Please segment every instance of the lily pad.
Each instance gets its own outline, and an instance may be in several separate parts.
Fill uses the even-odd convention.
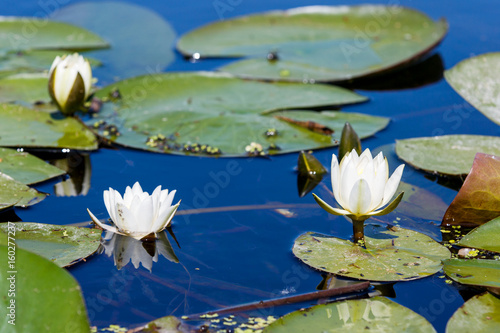
[[[2,58],[0,58],[0,77],[22,72],[24,73],[48,71],[50,68],[56,56],[61,56],[69,51],[57,50],[31,50],[33,51],[12,52],[8,53]],[[101,63],[94,59],[90,59],[86,54],[85,56],[90,62],[91,66],[97,66]],[[45,86],[48,85],[46,81]]]
[[[390,119],[354,113],[299,111],[276,111],[286,109],[338,105],[361,102],[367,99],[346,89],[332,86],[289,83],[268,83],[243,80],[222,74],[203,72],[191,72],[144,76],[125,80],[107,87],[97,93],[102,99],[117,88],[122,97],[114,102],[105,103],[99,113],[85,123],[94,131],[112,141],[125,146],[167,153],[236,156],[247,155],[245,148],[253,142],[261,146],[265,154],[285,153],[307,149],[330,147],[337,144],[336,132],[340,133],[345,122],[349,121],[361,137],[367,137],[386,127]],[[316,128],[307,128],[308,125],[326,126],[334,131],[333,135],[315,132]],[[115,133],[114,128],[118,128],[119,136]]]
[[[363,5],[359,6],[311,6],[251,15],[212,23],[183,35],[178,42],[177,49],[185,55],[191,56],[196,54],[202,57],[248,57],[225,66],[219,70],[245,77],[274,80],[309,81],[344,81],[390,70],[420,58],[438,45],[445,35],[448,27],[445,20],[435,21],[418,11],[398,6]]]
[[[443,269],[446,275],[455,281],[463,284],[499,288],[500,286],[500,281],[498,278],[500,275],[500,261],[495,260],[475,259],[450,259],[443,261]]]
[[[175,58],[175,51],[173,47],[176,39],[176,33],[171,25],[159,14],[143,6],[121,1],[88,1],[70,4],[52,13],[50,18],[84,27],[109,41],[112,47],[105,50],[92,51],[88,54],[101,60],[104,65],[103,71],[96,70],[95,74],[101,81],[110,82],[116,81],[117,77],[123,78],[148,73],[155,73],[162,72]]]
[[[63,332],[86,333],[90,332],[90,327],[80,286],[70,273],[42,257],[18,247],[15,250],[15,258],[13,264],[7,260],[12,247],[10,243],[8,247],[0,244],[0,255],[5,259],[0,261],[0,268],[2,272],[2,278],[0,282],[0,290],[3,296],[0,302],[0,315],[3,319],[0,324],[0,332],[5,333],[30,332]],[[11,320],[9,307],[14,300],[15,326],[7,321]],[[8,297],[8,290],[12,288],[11,281],[15,286],[15,297]],[[2,239],[1,243],[7,245],[6,237],[0,235]],[[13,281],[8,279],[14,277]]]
[[[66,23],[51,21],[46,19],[29,17],[6,17],[0,17],[0,30],[2,33],[0,36],[0,53],[10,51],[32,50],[36,49],[43,50],[57,49],[72,50],[92,49],[105,48],[109,46],[105,41],[98,36],[82,28]]]
[[[16,180],[25,184],[32,184],[44,181],[51,178],[65,174],[65,171],[47,163],[44,161],[26,152],[18,152],[17,150],[4,148],[0,148],[0,172],[8,175]]]
[[[21,222],[14,223],[16,230],[15,238],[16,244],[20,247],[40,255],[50,260],[61,267],[67,267],[93,254],[98,248],[100,244],[101,231],[97,229],[84,228],[36,223]],[[0,223],[0,230],[7,232],[9,223]]]
[[[488,154],[500,156],[500,137],[473,135],[445,135],[443,136],[414,138],[401,140],[396,140],[396,152],[399,157],[409,164],[418,169],[424,170],[428,172],[456,176],[468,174],[473,163],[476,153],[480,152]]]
[[[365,229],[365,239],[366,249],[347,240],[311,232],[305,233],[295,240],[293,254],[306,264],[312,267],[322,271],[352,278],[374,281],[404,281],[422,278],[436,273],[442,268],[441,260],[448,259],[451,255],[448,249],[421,233],[398,227],[389,227],[373,225],[367,225]]]
[[[484,293],[484,294],[474,296],[470,299],[454,313],[448,322],[446,328],[447,333],[463,332],[486,333],[500,331],[500,300],[489,293]]]
[[[138,332],[151,333],[177,333],[188,332],[188,328],[184,327],[181,322],[177,317],[173,316],[167,316],[157,319],[153,320],[144,326],[138,329]]]
[[[15,147],[66,148],[81,150],[93,150],[97,149],[97,139],[88,129],[75,118],[59,118],[45,112],[37,111],[22,106],[10,104],[0,104],[0,116],[3,120],[0,124],[0,146]]]
[[[43,200],[46,196],[46,194],[38,192],[38,191],[29,187],[24,184],[13,179],[9,176],[0,172],[0,209],[4,209],[13,206],[24,207],[33,205]]]
[[[470,172],[463,184],[457,195],[446,211],[442,221],[442,225],[454,225],[475,226],[483,224],[500,215],[500,157],[481,153],[477,153]]]
[[[46,103],[50,103],[50,97],[47,86],[48,84],[48,77],[46,73],[24,73],[8,76],[0,79],[0,103],[23,102],[28,105],[37,102]]]
[[[457,245],[490,251],[496,252],[500,252],[500,217],[498,217],[476,228],[463,237],[457,244]]]
[[[441,220],[448,206],[439,196],[427,190],[411,184],[403,182],[400,182],[396,193],[404,192],[405,193],[397,209],[398,214],[403,214],[407,216],[420,218],[428,220],[438,221]]]
[[[349,300],[318,305],[305,309],[298,310],[279,318],[264,329],[263,333],[286,333],[291,332],[298,333],[351,332],[436,332],[432,325],[422,316],[407,308],[384,297],[374,297],[370,299]]]
[[[464,60],[445,72],[444,76],[447,81],[463,98],[495,123],[500,124],[500,100],[498,96],[500,96],[500,78],[498,74],[500,71],[500,53],[488,53]]]

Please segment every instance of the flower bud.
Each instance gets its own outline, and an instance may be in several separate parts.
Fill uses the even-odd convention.
[[[49,74],[48,91],[53,101],[64,115],[72,115],[81,107],[88,97],[90,93],[92,74],[91,68],[89,62],[76,52],[72,55],[65,55],[62,57],[57,56],[53,62]]]

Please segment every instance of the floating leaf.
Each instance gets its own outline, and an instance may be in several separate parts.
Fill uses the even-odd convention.
[[[61,267],[67,267],[93,254],[98,248],[100,244],[101,231],[97,229],[84,228],[36,223],[21,222],[14,223],[16,230],[15,238],[16,244],[20,247],[40,255],[50,260]],[[0,230],[7,232],[8,227],[8,223],[0,223]]]
[[[445,214],[442,221],[442,225],[454,225],[475,226],[483,224],[500,215],[500,157],[479,153],[475,157],[471,170],[458,194],[450,205]]]
[[[446,275],[455,281],[463,284],[481,286],[499,288],[500,286],[500,282],[498,278],[500,275],[500,261],[495,260],[475,259],[449,259],[443,261],[443,269]]]
[[[175,51],[173,47],[176,37],[176,33],[168,21],[156,12],[138,4],[118,1],[103,1],[95,2],[88,1],[66,5],[50,15],[52,19],[78,25],[98,34],[111,43],[112,47],[108,49],[92,52],[88,54],[99,59],[104,63],[104,71],[96,71],[96,75],[100,81],[112,82],[116,81],[116,77],[124,78],[147,73],[155,73],[162,72],[175,58]]]
[[[439,196],[429,191],[414,185],[403,182],[400,183],[396,193],[405,192],[403,198],[398,206],[397,212],[407,216],[423,218],[424,219],[437,221],[441,220],[448,206]]]
[[[36,102],[46,103],[50,103],[50,96],[47,89],[48,81],[48,76],[44,73],[31,73],[29,74],[19,74],[5,77],[0,79],[0,103],[21,102],[32,104]]]
[[[7,261],[12,245],[6,241],[7,236],[1,235],[1,243],[9,246],[0,245],[0,255],[5,259],[0,261],[0,268],[2,272],[2,278],[0,282],[0,289],[3,296],[0,302],[0,315],[3,319],[0,325],[0,332],[5,333],[30,332],[61,332],[84,333],[90,332],[90,327],[80,287],[70,273],[44,258],[16,246],[14,261]],[[8,315],[11,313],[9,307],[14,300],[15,326],[7,322],[13,318]],[[15,296],[8,298],[8,292],[12,281],[15,286]]]
[[[310,152],[305,152],[303,151],[299,153],[298,164],[298,172],[297,185],[300,197],[304,196],[316,187],[322,180],[324,175],[328,172],[325,168]]]
[[[447,31],[447,24],[443,19],[436,22],[420,12],[399,6],[364,5],[360,6],[316,6],[296,8],[283,11],[274,11],[215,22],[183,35],[178,42],[177,47],[180,52],[186,55],[198,54],[202,57],[248,57],[223,67],[219,70],[246,77],[275,80],[312,81],[344,81],[390,70],[420,58],[436,46],[444,37]]]
[[[500,311],[500,300],[489,293],[485,293],[480,295],[476,295],[471,298],[453,314],[447,324],[446,329],[447,333],[463,332],[486,333],[500,331],[500,319],[499,315]]]
[[[463,237],[457,244],[457,245],[490,251],[496,252],[500,252],[500,216],[476,228]]]
[[[72,50],[90,49],[105,48],[109,46],[105,41],[98,36],[84,29],[66,23],[51,21],[45,18],[9,17],[0,17],[0,31],[3,31],[0,35],[0,52],[38,49],[43,50],[57,49]]]
[[[24,184],[13,179],[9,176],[0,172],[0,209],[8,208],[14,205],[19,207],[23,207],[33,205],[43,200],[47,195],[39,192],[34,189],[30,188]]]
[[[264,329],[263,333],[285,333],[292,332],[296,333],[347,332],[435,332],[434,328],[425,318],[411,310],[384,297],[374,297],[370,299],[349,300],[318,305],[305,309],[298,310],[279,318]]]
[[[38,158],[26,152],[18,152],[17,150],[4,148],[0,148],[0,172],[4,173],[18,181],[25,184],[32,184],[44,181],[51,178],[62,175],[66,172],[54,166],[53,166]]]
[[[69,117],[67,118],[57,119],[48,113],[32,110],[19,105],[5,104],[0,104],[0,116],[2,120],[0,124],[0,146],[17,147],[65,148],[84,150],[93,150],[97,149],[97,141],[94,135],[83,125],[78,120]]]
[[[388,118],[377,117],[354,113],[298,111],[274,112],[281,109],[312,107],[360,102],[366,99],[346,89],[323,85],[309,85],[293,83],[279,83],[275,84],[243,80],[222,74],[203,72],[201,73],[172,73],[139,77],[125,80],[107,87],[97,93],[99,97],[106,97],[110,93],[118,89],[122,97],[111,103],[105,103],[98,114],[85,122],[88,126],[107,138],[121,145],[160,152],[214,155],[239,156],[247,154],[245,148],[253,142],[261,145],[265,153],[272,154],[289,152],[315,148],[329,147],[337,144],[335,136],[319,134],[299,126],[274,118],[274,116],[283,116],[301,121],[310,121],[323,124],[336,131],[341,129],[345,122],[350,121],[362,137],[367,137],[386,127],[388,123]]]
[[[416,138],[401,140],[396,140],[396,152],[399,157],[409,164],[418,169],[422,169],[429,172],[447,175],[461,175],[468,174],[471,168],[476,153],[480,152],[500,156],[500,137],[473,135],[444,135],[446,136],[426,137]]]
[[[180,320],[174,316],[166,316],[152,321],[137,330],[138,331],[134,330],[134,332],[142,333],[140,332],[149,333],[176,333],[189,332],[188,328],[184,328]]]
[[[488,53],[464,60],[445,72],[444,76],[449,84],[466,100],[487,117],[495,123],[500,124],[500,101],[498,97],[500,94],[500,78],[498,74],[500,71],[500,53]]]
[[[295,240],[293,251],[294,255],[308,265],[326,272],[353,278],[374,281],[403,281],[421,278],[434,274],[441,269],[441,260],[450,258],[450,252],[446,248],[425,235],[414,231],[397,227],[386,228],[381,226],[371,225],[365,227],[365,249],[347,240],[320,234],[309,232],[302,235]]]

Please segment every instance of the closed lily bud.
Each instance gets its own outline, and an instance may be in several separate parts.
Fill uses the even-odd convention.
[[[48,91],[53,101],[64,115],[72,115],[81,107],[88,97],[90,93],[92,78],[92,72],[89,62],[82,56],[75,52],[74,54],[61,57],[57,56],[53,62],[49,74]]]
[[[361,148],[361,142],[359,137],[352,127],[349,122],[346,122],[343,128],[340,141],[338,157],[339,163],[345,155],[349,153],[354,149],[359,156],[362,153]]]

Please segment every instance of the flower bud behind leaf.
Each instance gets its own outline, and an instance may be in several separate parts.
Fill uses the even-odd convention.
[[[357,134],[352,127],[349,122],[346,122],[343,128],[340,141],[339,148],[338,158],[339,162],[340,162],[346,153],[350,153],[354,148],[359,156],[362,152],[361,147],[361,143],[359,138]]]
[[[89,96],[92,80],[92,74],[89,62],[80,55],[76,53],[72,55],[66,55],[62,57],[56,57],[50,69],[49,76],[48,91],[53,101],[64,115],[73,115],[83,104]]]

